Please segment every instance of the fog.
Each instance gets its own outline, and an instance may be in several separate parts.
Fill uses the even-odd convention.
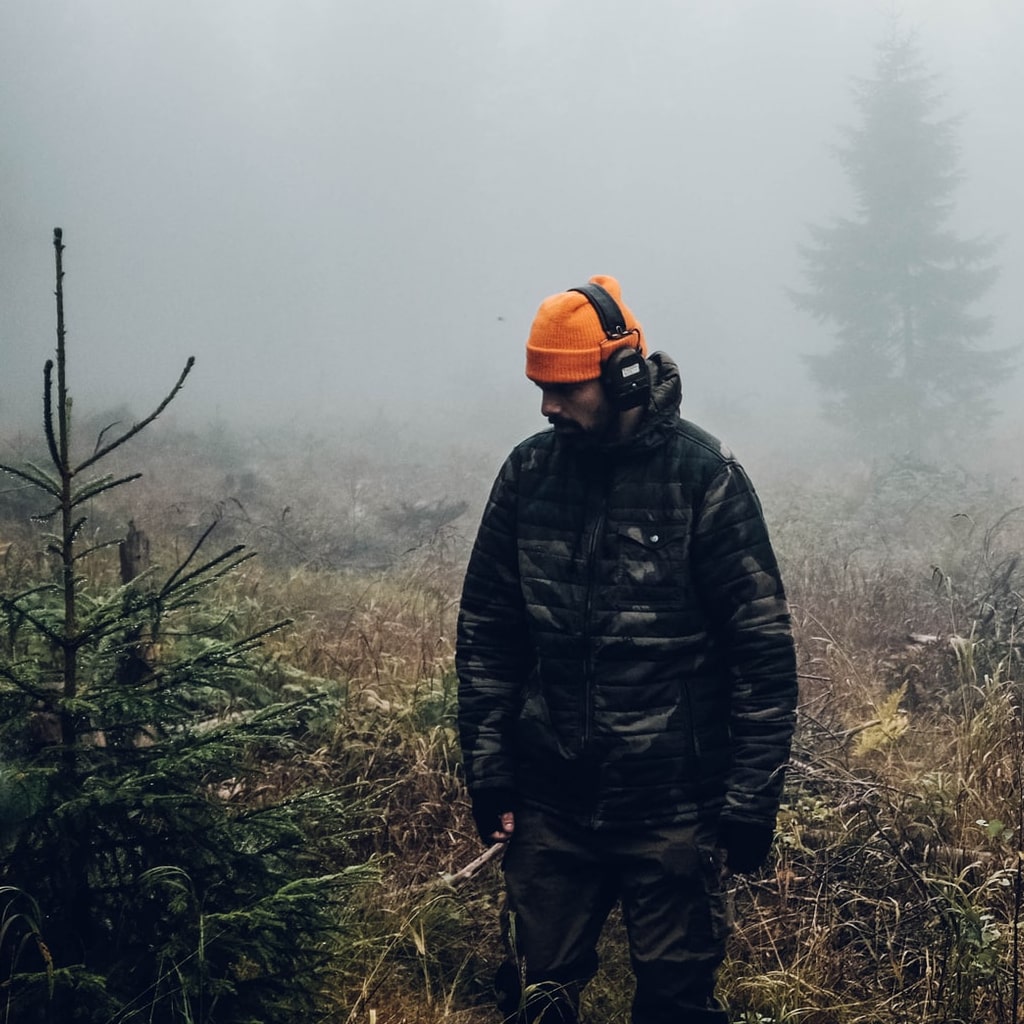
[[[826,434],[799,354],[822,349],[828,334],[791,305],[785,289],[802,285],[798,252],[809,225],[852,212],[852,198],[831,148],[856,117],[850,84],[868,74],[894,12],[919,34],[922,55],[948,94],[948,113],[962,112],[962,185],[953,226],[963,234],[1002,234],[1001,277],[983,304],[995,316],[994,347],[1024,341],[1024,236],[1019,105],[1024,92],[1024,6],[1016,0],[723,0],[719,2],[540,0],[363,1],[295,0],[0,0],[0,431],[38,415],[43,363],[54,351],[52,227],[63,227],[72,390],[89,406],[126,404],[142,415],[163,396],[193,353],[198,365],[172,412],[177,421],[341,429],[349,419],[397,421],[420,435],[511,443],[541,423],[536,390],[523,377],[523,342],[540,299],[600,273],[616,274],[653,347],[673,354],[684,371],[684,412],[740,450],[776,451],[786,458]],[[1019,379],[997,398],[1008,411],[1019,405]]]

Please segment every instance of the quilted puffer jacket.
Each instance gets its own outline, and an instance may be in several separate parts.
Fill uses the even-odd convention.
[[[794,722],[796,671],[787,604],[760,505],[746,474],[719,441],[679,416],[680,386],[677,366],[661,352],[650,358],[652,401],[637,432],[624,442],[590,446],[546,430],[520,443],[504,463],[489,497],[465,577],[458,624],[459,724],[468,787],[475,798],[487,790],[515,792],[517,800],[593,828],[627,828],[723,819],[769,825],[775,821]]]

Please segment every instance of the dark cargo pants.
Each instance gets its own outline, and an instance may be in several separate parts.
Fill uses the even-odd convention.
[[[507,894],[506,935],[518,961],[504,966],[496,980],[500,1007],[509,1019],[557,1024],[575,1023],[580,993],[597,968],[596,943],[615,901],[620,900],[637,987],[632,1010],[632,1024],[726,1024],[728,1017],[714,998],[715,975],[723,959],[731,922],[722,885],[721,856],[707,827],[671,826],[637,832],[584,830],[536,810],[522,809],[516,815],[516,831],[503,860]]]

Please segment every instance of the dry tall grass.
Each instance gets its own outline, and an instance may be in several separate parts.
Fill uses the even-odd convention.
[[[768,485],[763,494],[790,592],[801,668],[800,724],[772,861],[758,876],[734,880],[737,927],[720,986],[738,1021],[748,1024],[953,1024],[1008,1024],[1019,1018],[1022,801],[1021,610],[1024,519],[1008,486],[906,465],[835,488]],[[182,545],[203,517],[220,510],[225,528],[257,543],[272,537],[271,557],[249,563],[225,597],[225,612],[256,624],[288,616],[294,624],[270,642],[268,669],[286,689],[304,675],[328,680],[344,697],[338,719],[322,724],[322,748],[313,760],[294,768],[373,791],[378,827],[363,840],[382,865],[381,879],[349,907],[360,939],[336,950],[343,977],[324,1020],[389,1024],[452,1020],[473,1024],[496,1021],[487,990],[500,953],[496,935],[501,872],[494,863],[458,886],[444,878],[479,854],[462,783],[456,734],[452,650],[456,607],[467,546],[485,485],[484,477],[439,466],[413,474],[372,473],[373,459],[339,461],[337,477],[301,475],[280,453],[257,468],[248,503],[239,496],[238,456],[196,463],[196,445],[185,463],[158,450],[142,509],[97,509],[98,528],[111,529],[131,515],[164,546]],[[631,986],[621,923],[615,918],[603,938],[603,969],[585,996],[590,1020],[626,1022]],[[466,497],[472,511],[417,536],[402,515],[424,507],[452,511]],[[22,529],[3,527],[8,571],[30,572],[35,564]],[[200,480],[181,496],[183,479]]]

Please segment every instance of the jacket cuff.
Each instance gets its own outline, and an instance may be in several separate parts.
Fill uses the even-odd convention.
[[[774,836],[774,825],[770,823],[744,821],[726,818],[721,820],[719,828],[719,844],[726,852],[726,863],[730,870],[737,873],[751,873],[762,867],[767,859]]]

